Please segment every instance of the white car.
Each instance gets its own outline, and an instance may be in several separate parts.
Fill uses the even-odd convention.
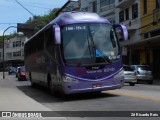
[[[153,75],[151,70],[149,66],[147,65],[133,65],[131,66],[134,71],[135,71],[137,76],[138,82],[140,81],[144,81],[149,83],[150,84],[154,83],[153,82]]]
[[[132,66],[127,65],[123,65],[124,73],[124,81],[125,83],[129,83],[131,85],[129,86],[134,86],[135,84],[136,82],[137,84],[137,79],[136,72],[134,72],[132,68],[130,67]]]

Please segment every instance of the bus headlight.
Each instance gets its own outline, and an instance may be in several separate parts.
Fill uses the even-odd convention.
[[[63,78],[63,82],[77,82],[79,81],[75,79],[67,76],[64,76]]]
[[[120,77],[124,76],[124,70],[121,70],[119,73],[114,76],[114,78]]]

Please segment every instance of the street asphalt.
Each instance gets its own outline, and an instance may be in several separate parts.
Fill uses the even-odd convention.
[[[21,117],[17,117],[15,116],[11,118],[4,115],[6,111],[8,112],[12,111],[13,114],[13,111],[26,112],[27,112],[31,111],[37,113],[35,112],[42,111],[52,111],[52,110],[48,108],[41,104],[29,97],[19,90],[13,82],[7,78],[3,79],[1,74],[0,77],[0,120],[20,120],[22,119]],[[38,116],[39,117],[26,118],[28,117],[23,118],[23,119],[43,120],[66,120],[66,118],[62,117],[59,115],[57,115],[61,117],[43,117],[42,115],[42,118]],[[56,114],[55,112],[54,114]]]
[[[7,77],[4,79],[3,78],[2,73],[0,73],[0,120],[67,120],[76,119],[74,118],[68,118],[64,117],[53,111],[49,108],[41,104],[37,101],[28,96],[23,92],[18,89],[15,84],[9,76],[5,76]],[[24,117],[24,118],[13,116],[15,117],[2,117],[2,114],[6,112],[36,112],[42,112],[44,111],[52,111],[52,114],[55,114],[55,116],[60,116],[58,117],[37,117],[28,118]],[[155,90],[154,94],[151,93],[147,91],[142,91],[140,92],[135,90],[136,94],[137,93],[139,94],[131,97],[139,98],[148,99],[146,100],[150,99],[142,96],[143,95],[148,96],[152,96],[152,100],[156,101],[160,101],[160,96],[159,91],[157,91]],[[118,90],[118,93],[126,96],[130,96],[130,94],[125,92],[125,90],[121,89],[123,90]],[[154,82],[154,85],[160,85],[159,82]],[[130,87],[131,91],[132,91],[133,87]],[[82,119],[80,118],[78,118],[78,120]],[[155,86],[151,86],[149,87],[153,87]],[[117,92],[115,93],[116,95],[117,93]],[[56,109],[55,107],[54,109]],[[85,117],[84,119],[86,119]],[[112,91],[111,92],[112,94]]]

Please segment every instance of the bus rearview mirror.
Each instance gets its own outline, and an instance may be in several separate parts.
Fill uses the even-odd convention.
[[[114,25],[115,30],[118,38],[120,42],[121,41],[125,41],[128,40],[128,31],[126,27],[127,26],[125,26],[121,24],[117,24],[119,25]]]
[[[54,42],[55,40],[55,44],[61,44],[61,36],[60,27],[57,25],[54,26],[54,30],[55,34],[54,32],[55,38]]]

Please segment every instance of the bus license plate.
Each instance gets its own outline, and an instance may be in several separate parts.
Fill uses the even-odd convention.
[[[92,84],[92,88],[95,88],[102,87],[102,84],[100,83],[96,83],[98,84]]]

